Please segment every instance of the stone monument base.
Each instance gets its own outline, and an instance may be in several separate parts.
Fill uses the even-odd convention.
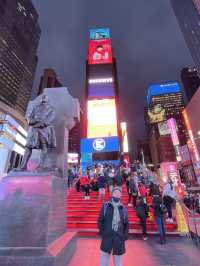
[[[66,232],[66,180],[55,176],[51,173],[21,173],[17,172],[15,176],[14,172],[2,179],[0,183],[0,266],[66,266],[74,251],[76,246],[76,234]]]

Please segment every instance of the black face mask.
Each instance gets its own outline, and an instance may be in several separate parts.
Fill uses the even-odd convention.
[[[121,200],[120,199],[116,197],[112,197],[113,201],[117,203]]]

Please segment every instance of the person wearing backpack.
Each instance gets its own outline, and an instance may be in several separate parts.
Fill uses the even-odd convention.
[[[135,210],[137,215],[140,220],[140,222],[142,229],[143,236],[143,240],[147,240],[148,239],[147,236],[147,230],[146,221],[148,216],[149,210],[148,206],[147,206],[146,202],[142,196],[141,195],[138,199],[138,200]]]
[[[166,237],[164,221],[164,206],[162,200],[162,198],[160,194],[153,196],[153,201],[152,208],[153,206],[156,221],[156,225],[157,224],[160,237],[160,244],[165,244],[166,242]]]
[[[129,201],[128,206],[133,206],[135,209],[136,205],[136,202],[138,194],[138,188],[137,184],[135,180],[135,173],[133,173],[133,174],[130,178],[128,187]],[[132,204],[131,202],[132,200]]]
[[[104,204],[101,209],[98,221],[98,226],[99,230],[102,240],[100,250],[101,248],[101,261],[100,266],[108,266],[109,264],[110,257],[111,251],[113,255],[114,266],[122,266],[122,256],[125,252],[125,242],[128,238],[129,225],[128,216],[128,212],[127,210],[120,201],[121,197],[121,190],[119,187],[115,187],[112,193],[112,197],[110,201],[105,203]]]

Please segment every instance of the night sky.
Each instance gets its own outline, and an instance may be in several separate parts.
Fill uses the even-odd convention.
[[[193,62],[186,46],[174,14],[171,8],[169,0],[103,0],[99,1],[95,0],[32,0],[40,16],[40,24],[42,31],[42,35],[38,52],[39,60],[34,87],[38,87],[40,77],[44,68],[53,67],[58,75],[58,77],[64,86],[68,87],[72,95],[80,99],[83,94],[85,78],[85,62],[87,54],[89,35],[89,29],[99,27],[109,27],[111,31],[112,43],[113,41],[114,54],[117,59],[123,120],[128,122],[128,132],[132,150],[136,139],[145,137],[143,110],[146,103],[146,91],[148,86],[153,83],[158,83],[173,80],[178,80],[181,68],[188,65],[193,65]]]

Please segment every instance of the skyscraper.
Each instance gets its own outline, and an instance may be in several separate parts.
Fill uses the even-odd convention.
[[[45,69],[44,72],[43,76],[41,77],[38,93],[38,95],[42,94],[45,88],[62,87],[62,85],[58,80],[56,72],[53,69],[49,68],[47,69]]]
[[[41,31],[38,22],[38,15],[30,0],[1,0],[0,3],[0,101],[1,101],[23,114],[25,113],[31,93],[37,62],[37,50],[41,33]]]
[[[199,50],[200,44],[200,1],[198,0],[171,0],[171,4],[172,6],[180,27],[188,47],[198,70],[200,70],[200,48]]]
[[[181,80],[188,100],[189,102],[199,87],[200,85],[200,79],[199,74],[196,68],[192,67],[185,67],[187,68],[183,68],[181,72]]]

